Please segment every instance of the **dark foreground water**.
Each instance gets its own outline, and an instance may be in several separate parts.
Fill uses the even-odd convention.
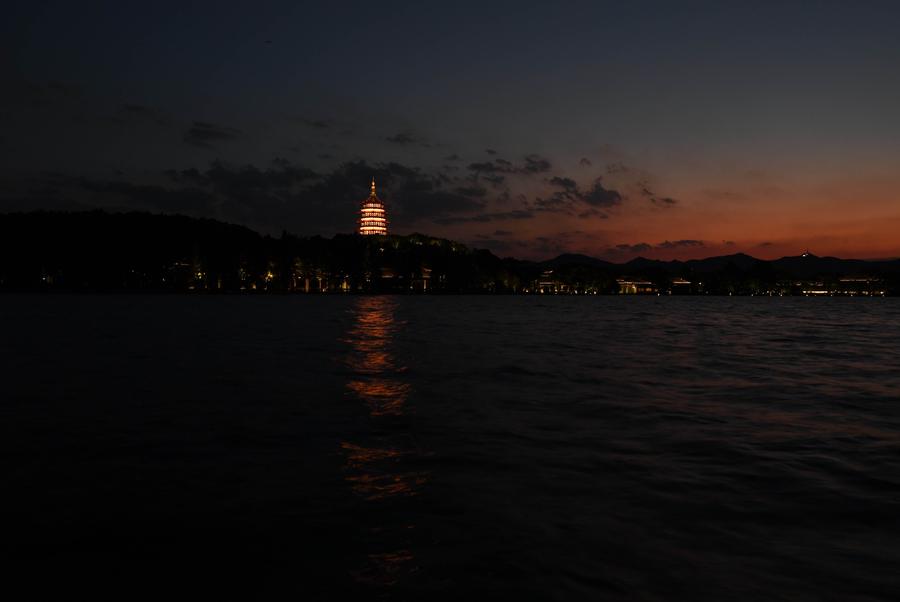
[[[21,592],[5,599],[335,599],[344,594],[381,599],[503,598],[597,600],[895,600],[900,596],[900,299],[417,297],[3,296],[0,300],[2,495],[3,590]]]

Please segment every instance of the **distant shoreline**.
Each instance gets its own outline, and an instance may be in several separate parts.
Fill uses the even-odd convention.
[[[787,296],[900,296],[900,260],[869,261],[816,256],[810,253],[768,261],[740,253],[687,261],[665,261],[640,258],[619,265],[586,255],[566,254],[541,262],[498,257],[486,250],[472,249],[458,242],[420,234],[379,236],[340,234],[330,238],[298,237],[285,232],[278,238],[262,235],[242,226],[187,216],[94,211],[70,213],[43,212],[0,214],[0,292],[21,292],[205,294],[437,294]]]

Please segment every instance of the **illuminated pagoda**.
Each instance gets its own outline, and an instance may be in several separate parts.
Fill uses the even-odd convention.
[[[385,205],[376,194],[375,181],[373,177],[371,185],[371,191],[369,197],[362,203],[359,224],[359,233],[362,235],[387,235],[387,223]]]

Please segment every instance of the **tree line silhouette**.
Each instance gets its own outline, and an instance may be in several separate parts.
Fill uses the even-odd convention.
[[[337,235],[329,239],[318,236],[300,237],[284,232],[278,237],[263,235],[245,227],[207,219],[143,213],[70,212],[40,212],[0,214],[0,291],[304,292],[555,293],[616,294],[637,283],[637,290],[662,294],[800,294],[810,286],[839,291],[900,293],[900,261],[866,261],[804,256],[765,261],[741,254],[682,262],[636,259],[622,265],[582,255],[562,255],[544,263],[499,257],[488,251],[473,249],[454,241],[419,234],[382,236]]]

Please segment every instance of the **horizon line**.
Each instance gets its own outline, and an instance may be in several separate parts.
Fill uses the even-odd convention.
[[[565,256],[578,256],[612,265],[623,266],[639,260],[663,263],[683,263],[729,257],[742,256],[761,262],[772,262],[787,259],[801,259],[807,257],[815,259],[832,259],[842,261],[856,261],[877,263],[896,261],[900,260],[900,256],[875,258],[840,257],[835,255],[816,255],[807,248],[798,255],[786,255],[771,259],[762,259],[744,251],[737,251],[733,253],[686,259],[659,259],[638,255],[626,260],[613,260],[578,251],[566,251],[552,257],[538,260],[521,258],[510,255],[501,255],[488,248],[475,246],[476,242],[466,242],[423,233],[419,231],[413,231],[407,234],[390,233],[382,236],[393,237],[401,237],[420,236],[458,243],[474,250],[487,251],[503,260],[511,260],[541,264],[551,262]],[[155,212],[135,209],[123,210],[111,210],[104,208],[86,208],[75,210],[41,209],[10,211],[0,211],[0,215],[21,215],[44,214],[72,215],[98,213],[109,215],[126,215],[130,214],[212,221],[226,225],[244,228],[260,236],[276,238],[272,235],[264,233],[248,225],[224,220],[214,217],[196,216],[180,213]],[[301,235],[283,228],[282,235],[287,234],[298,238],[327,237],[321,233]],[[332,239],[338,236],[364,236],[352,230],[351,232],[337,232],[331,235]]]

